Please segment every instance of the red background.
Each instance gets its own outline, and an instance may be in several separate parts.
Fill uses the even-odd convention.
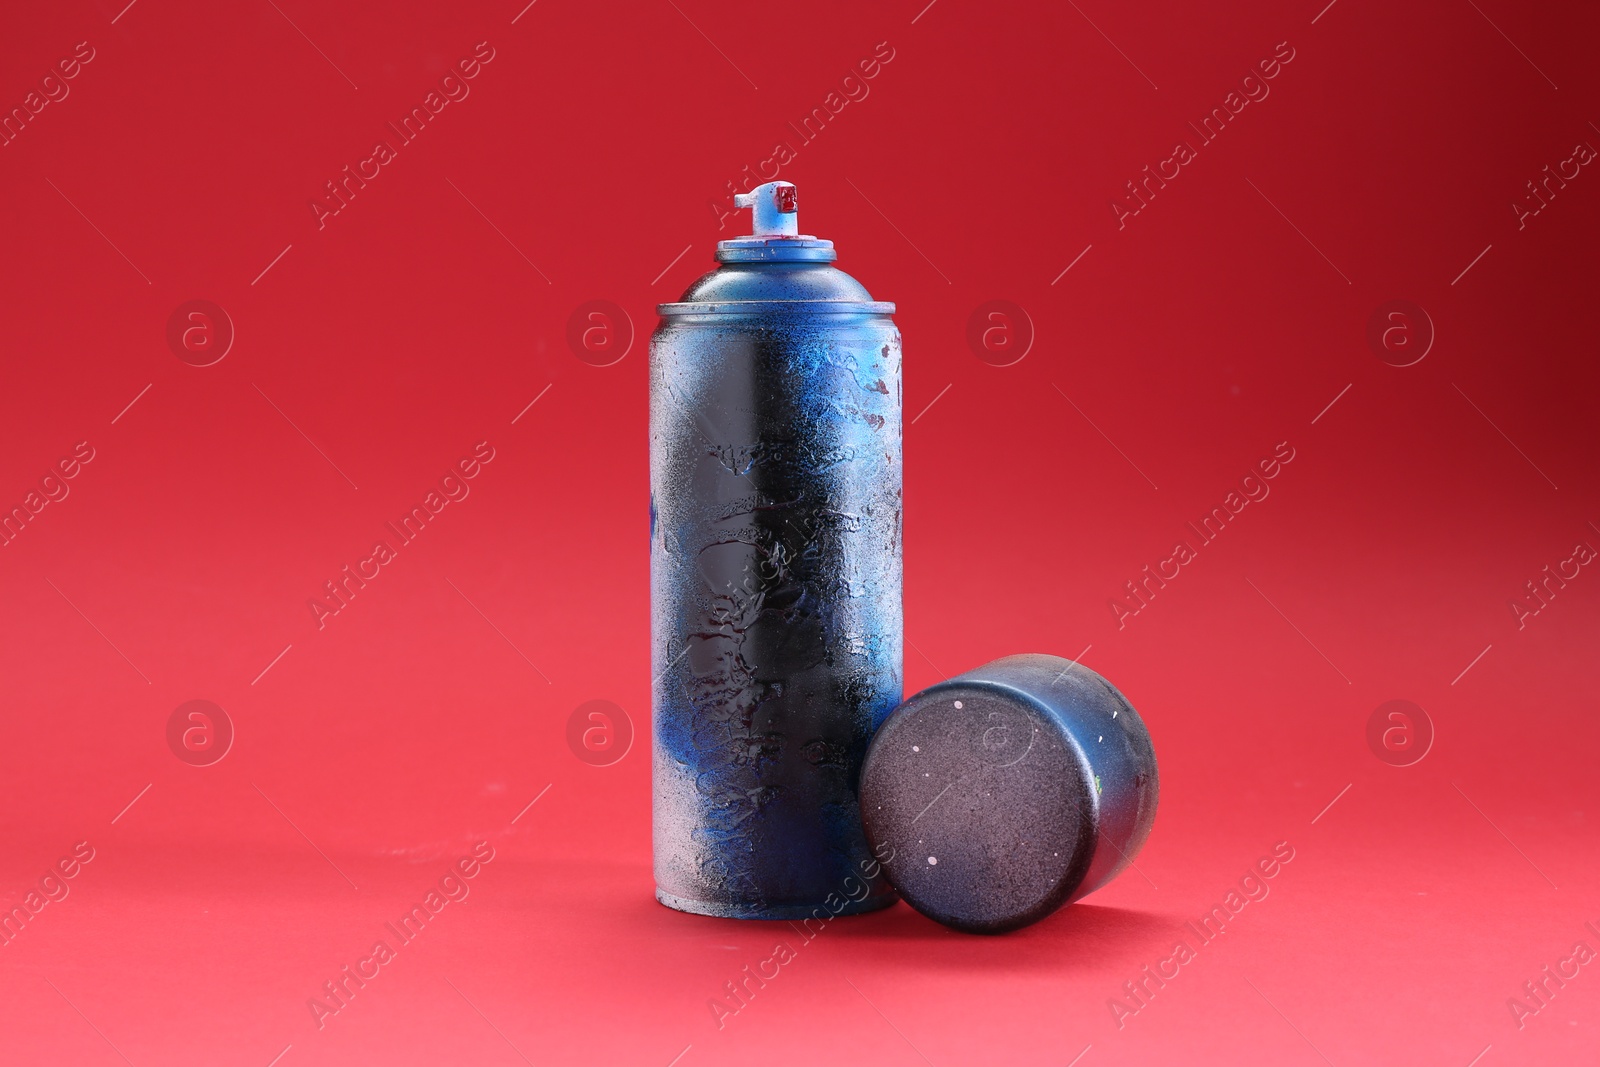
[[[1010,1063],[1557,1064],[1593,1056],[1600,976],[1588,965],[1520,1028],[1506,1001],[1600,925],[1594,676],[1600,581],[1587,567],[1520,629],[1508,602],[1582,541],[1597,547],[1594,324],[1600,178],[1585,168],[1521,229],[1510,205],[1580,141],[1599,146],[1595,10],[1574,3],[1535,10],[1497,0],[1308,3],[752,5],[711,0],[367,5],[76,2],[11,7],[0,43],[0,106],[14,107],[83,39],[95,59],[0,152],[6,385],[0,397],[0,500],[10,509],[80,440],[96,456],[0,555],[2,708],[0,903],[13,907],[55,860],[86,839],[96,858],[0,952],[0,1060],[94,1064],[535,1063]],[[649,858],[645,363],[654,310],[711,265],[717,199],[884,40],[895,57],[780,175],[800,185],[803,229],[838,241],[841,265],[897,307],[905,342],[907,691],[1009,652],[1082,654],[1142,710],[1162,758],[1163,804],[1139,871],[1033,928],[992,940],[943,931],[905,907],[835,923],[803,948],[792,928],[682,916],[653,902]],[[320,1030],[306,1004],[479,839],[497,855],[453,905]],[[458,502],[319,631],[307,603],[483,439],[497,452]],[[1120,1028],[1108,1004],[1280,840],[1296,856],[1230,927]],[[1219,538],[1120,630],[1108,603],[1284,440],[1296,457]],[[495,50],[470,87],[321,229],[307,204],[483,40]],[[1295,59],[1122,230],[1108,203],[1285,40]],[[1438,737],[1420,764],[1392,768],[1367,748],[1366,719],[1390,698],[1426,708]],[[585,766],[566,745],[567,716],[591,698],[625,708],[639,736],[615,766]],[[597,298],[623,305],[638,335],[620,363],[596,368],[568,350],[568,314]],[[193,698],[219,703],[238,733],[220,763],[186,766],[164,739],[172,709]],[[192,298],[224,307],[238,334],[226,359],[195,368],[168,349],[167,318]],[[1374,308],[1398,298],[1424,306],[1438,335],[1421,363],[1388,366],[1364,338]],[[995,368],[967,347],[968,316],[997,298],[1026,308],[1037,336],[1022,362]],[[783,939],[798,956],[719,1030],[707,1002]]]

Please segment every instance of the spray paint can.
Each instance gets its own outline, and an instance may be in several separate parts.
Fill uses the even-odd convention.
[[[650,356],[651,544],[653,719],[653,841],[657,899],[679,910],[725,917],[795,919],[874,910],[896,900],[863,834],[858,799],[861,766],[872,734],[900,700],[902,690],[901,345],[891,303],[876,302],[859,282],[834,267],[833,243],[799,233],[795,186],[773,181],[738,196],[736,205],[753,210],[753,235],[718,243],[719,267],[694,283],[679,302],[660,305]]]

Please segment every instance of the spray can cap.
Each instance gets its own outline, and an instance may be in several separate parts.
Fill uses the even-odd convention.
[[[757,186],[734,197],[735,207],[752,211],[752,235],[719,242],[716,257],[720,262],[831,262],[837,258],[832,242],[799,232],[796,185],[788,182],[774,181]]]

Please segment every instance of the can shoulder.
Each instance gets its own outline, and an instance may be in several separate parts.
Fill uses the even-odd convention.
[[[719,303],[749,301],[817,301],[863,303],[873,302],[873,297],[861,283],[844,271],[827,264],[813,263],[743,263],[725,265],[702,276],[685,291],[678,303]]]

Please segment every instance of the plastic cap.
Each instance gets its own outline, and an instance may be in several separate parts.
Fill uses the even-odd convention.
[[[866,834],[893,885],[915,909],[943,924],[969,932],[1000,933],[1033,923],[1112,879],[1139,851],[1151,828],[1160,791],[1154,751],[1143,721],[1114,685],[1083,665],[1047,654],[1006,657],[924,690],[894,711],[872,739],[862,772],[860,798]]]

